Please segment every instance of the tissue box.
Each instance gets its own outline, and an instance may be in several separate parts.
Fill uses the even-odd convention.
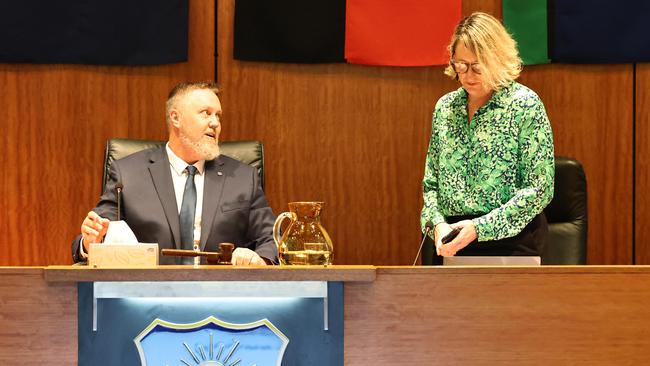
[[[158,244],[154,243],[141,243],[137,244],[90,244],[88,256],[88,263],[91,268],[130,268],[153,267],[158,266],[159,258]]]

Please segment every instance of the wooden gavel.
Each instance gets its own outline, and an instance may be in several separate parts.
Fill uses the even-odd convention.
[[[234,249],[234,244],[228,243],[219,243],[219,252],[209,252],[188,250],[168,249],[162,249],[161,252],[163,256],[198,257],[206,257],[208,265],[231,265],[232,253]]]

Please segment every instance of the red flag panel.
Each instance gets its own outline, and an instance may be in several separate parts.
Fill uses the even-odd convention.
[[[346,30],[345,57],[349,63],[370,65],[413,66],[441,65],[448,63],[448,55],[446,49],[455,26],[461,20],[461,0],[347,0],[346,13]]]

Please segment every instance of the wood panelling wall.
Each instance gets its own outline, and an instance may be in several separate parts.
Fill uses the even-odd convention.
[[[190,0],[190,53],[188,63],[136,68],[57,65],[0,65],[1,107],[4,115],[0,151],[5,162],[0,181],[0,265],[37,265],[70,263],[70,242],[78,232],[82,218],[98,199],[104,143],[110,137],[163,139],[166,135],[163,109],[167,91],[179,81],[214,79],[214,54],[219,54],[217,78],[223,88],[223,139],[260,139],[266,144],[266,193],[276,214],[287,209],[286,202],[301,200],[324,200],[323,223],[334,239],[336,264],[410,264],[419,245],[419,217],[424,159],[430,134],[431,110],[439,97],[459,86],[442,74],[442,67],[413,68],[373,67],[341,64],[309,65],[243,62],[232,59],[234,0],[218,0],[218,47],[214,50],[214,1]],[[650,261],[650,247],[643,245],[650,233],[638,220],[649,215],[642,189],[648,185],[647,167],[650,151],[643,145],[650,137],[649,121],[650,96],[642,87],[650,87],[650,69],[644,65],[637,66],[636,153],[636,253],[633,244],[633,206],[634,70],[632,65],[556,65],[526,66],[520,81],[539,93],[546,106],[553,126],[557,154],[577,157],[586,169],[589,191],[589,264],[629,264]],[[500,0],[464,0],[463,14],[478,10],[501,16]]]
[[[72,65],[21,65],[0,64],[0,109],[2,117],[2,130],[0,134],[0,156],[2,160],[2,173],[0,179],[0,265],[37,265],[71,263],[70,242],[79,232],[82,219],[96,203],[100,193],[104,147],[108,138],[117,137],[163,139],[167,137],[164,113],[164,106],[169,90],[179,82],[187,80],[214,80],[214,1],[190,1],[189,62],[151,67],[115,67]]]
[[[636,148],[635,183],[635,264],[650,264],[650,64],[638,64],[636,67],[636,83],[635,87],[636,97],[635,146]]]

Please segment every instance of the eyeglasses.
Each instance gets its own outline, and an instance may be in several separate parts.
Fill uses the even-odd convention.
[[[482,68],[481,64],[477,62],[475,63],[467,63],[469,62],[450,60],[450,64],[454,70],[457,74],[464,74],[468,72],[471,66],[471,70],[476,74],[481,74],[482,72]]]

